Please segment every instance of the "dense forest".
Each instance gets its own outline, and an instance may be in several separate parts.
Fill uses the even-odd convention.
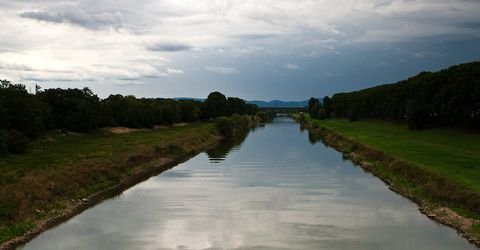
[[[451,67],[435,73],[423,72],[411,78],[392,84],[387,84],[352,92],[334,94],[332,98],[324,97],[322,102],[314,98],[310,98],[308,109],[311,116],[320,119],[325,119],[332,116],[347,118],[351,121],[369,118],[377,118],[406,121],[410,129],[421,129],[438,125],[444,125],[459,126],[469,128],[480,128],[480,62],[472,62]]]
[[[180,100],[156,98],[137,98],[133,96],[111,95],[105,99],[101,99],[88,88],[80,89],[55,89],[37,90],[35,94],[28,93],[24,85],[12,83],[6,80],[0,80],[0,155],[8,153],[22,153],[26,150],[27,142],[51,130],[56,130],[79,132],[88,132],[100,128],[114,126],[120,126],[134,128],[152,128],[156,125],[169,125],[179,122],[191,122],[235,114],[244,115],[251,115],[257,113],[257,106],[250,104],[239,98],[233,97],[226,98],[223,94],[216,92],[210,93],[207,99],[203,102],[188,100]]]

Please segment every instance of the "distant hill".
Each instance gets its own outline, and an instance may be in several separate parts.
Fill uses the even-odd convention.
[[[298,101],[286,101],[278,100],[266,101],[255,100],[251,101],[247,101],[247,103],[251,104],[255,104],[260,108],[293,108],[306,107],[308,104],[308,100]],[[206,100],[201,98],[180,97],[176,97],[175,100],[191,100],[200,101],[202,102]]]
[[[283,101],[279,100],[265,101],[254,100],[252,101],[246,101],[251,104],[255,104],[260,108],[293,108],[304,107],[308,105],[308,100],[300,101]]]

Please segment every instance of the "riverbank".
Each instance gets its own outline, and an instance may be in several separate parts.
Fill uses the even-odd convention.
[[[105,199],[117,195],[126,189],[152,176],[162,172],[214,145],[221,139],[212,123],[198,123],[190,125],[118,134],[102,131],[89,134],[53,133],[33,143],[29,152],[23,155],[13,155],[0,159],[0,249],[12,249],[28,241],[40,233],[68,219]]]
[[[480,247],[480,196],[478,178],[480,171],[478,167],[480,162],[480,135],[452,129],[440,129],[421,131],[409,131],[405,125],[376,120],[361,121],[352,123],[345,120],[313,120],[306,116],[303,121],[297,115],[296,120],[301,122],[303,128],[309,130],[309,135],[312,142],[319,140],[341,152],[344,156],[384,181],[392,190],[416,202],[420,207],[420,211],[436,221],[454,228],[461,234],[475,245]]]

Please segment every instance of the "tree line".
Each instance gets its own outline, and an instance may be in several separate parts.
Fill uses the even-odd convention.
[[[434,73],[428,72],[423,72],[411,78],[392,84],[387,84],[352,92],[334,94],[332,98],[324,97],[322,101],[311,97],[308,107],[309,114],[314,118],[325,119],[333,116],[347,118],[351,121],[369,118],[379,118],[393,120],[406,121],[410,129],[421,129],[441,125],[459,126],[469,128],[480,128],[480,62],[472,62],[451,67]]]
[[[248,104],[242,99],[235,97],[226,97],[220,92],[210,93],[204,102],[189,100],[179,100],[159,98],[137,98],[133,96],[111,95],[107,98],[101,99],[88,88],[78,89],[53,89],[39,90],[34,94],[29,93],[24,85],[12,83],[6,80],[0,80],[0,154],[25,152],[28,141],[36,138],[49,130],[59,130],[85,133],[102,127],[120,126],[134,128],[152,128],[156,125],[169,125],[179,122],[191,122],[210,119],[222,116],[229,116],[233,114],[246,115],[255,114],[258,110],[256,105]]]

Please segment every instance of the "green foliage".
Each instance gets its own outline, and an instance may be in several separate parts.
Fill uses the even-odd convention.
[[[323,101],[323,105],[325,114],[325,118],[327,119],[331,118],[332,112],[333,111],[332,102],[331,98],[327,96],[326,96],[321,100]]]
[[[350,122],[353,122],[358,120],[358,112],[356,107],[350,107],[347,113],[347,117]]]
[[[181,111],[180,112],[182,115],[181,121],[190,122],[196,121],[200,119],[201,113],[200,103],[195,101],[189,100],[182,100],[178,102]]]
[[[222,93],[218,92],[213,92],[208,95],[208,96],[204,103],[203,110],[202,109],[203,117],[206,118],[214,118],[222,116],[227,116],[231,115],[231,110],[229,101],[227,99]]]
[[[298,118],[300,123],[301,124],[302,124],[306,122],[307,120],[307,119],[306,115],[302,112],[301,111]]]
[[[407,100],[406,113],[406,118],[409,129],[420,130],[424,128],[426,121],[427,123],[428,112],[421,102],[420,103],[412,99]]]
[[[274,119],[275,115],[275,112],[271,111],[259,111],[261,112],[257,112],[256,116],[259,120],[262,123],[266,123],[270,122]]]
[[[212,92],[204,103],[191,100],[179,100],[155,98],[137,98],[133,96],[111,95],[103,101],[88,88],[78,89],[47,89],[42,91],[38,88],[36,94],[31,94],[26,91],[25,86],[12,84],[8,81],[0,80],[0,131],[10,131],[6,133],[0,133],[0,155],[9,152],[21,153],[26,151],[26,136],[33,139],[50,130],[55,129],[64,131],[89,132],[99,128],[110,126],[121,126],[133,128],[152,128],[156,125],[170,125],[181,122],[194,122],[204,118],[207,119],[234,114],[242,115],[247,114],[252,115],[256,113],[258,109],[255,105],[246,104],[244,100],[234,97],[227,98],[219,92]]]
[[[325,120],[327,117],[326,118],[326,113],[324,108],[322,108],[318,110],[317,119],[321,120]]]
[[[253,115],[257,113],[258,111],[258,106],[254,104],[246,104],[246,114],[249,115]]]
[[[201,103],[193,101],[177,101],[170,99],[148,99],[146,98],[138,99],[133,96],[111,95],[101,103],[110,111],[111,115],[112,125],[117,126],[122,126],[136,128],[151,128],[155,125],[170,125],[177,122],[192,122],[198,120],[200,107]]]
[[[231,113],[234,114],[243,115],[247,113],[246,102],[243,100],[239,98],[235,97],[228,97],[228,101]]]
[[[27,150],[27,145],[29,141],[27,137],[20,132],[16,130],[12,130],[8,132],[6,145],[7,145],[8,152],[16,154],[21,154],[26,152]]]
[[[235,114],[230,117],[219,117],[215,119],[215,126],[220,135],[226,138],[230,138],[239,136],[243,135],[248,132],[251,126],[251,118],[247,115],[241,115]]]
[[[234,123],[232,119],[227,117],[219,117],[215,119],[215,126],[220,135],[224,137],[233,137],[234,135]]]
[[[320,101],[316,98],[312,97],[309,99],[308,106],[308,111],[309,115],[313,118],[318,118],[319,111],[321,107],[322,107]]]
[[[2,123],[0,127],[8,130],[11,129],[15,129],[32,138],[39,136],[42,132],[46,130],[46,121],[48,118],[48,106],[45,104],[35,96],[28,93],[24,85],[17,84],[15,85],[7,81],[3,80],[0,86],[0,120]]]
[[[248,132],[251,126],[251,120],[249,116],[247,115],[232,114],[231,118],[234,124],[237,134],[242,133],[244,133]]]
[[[393,84],[382,85],[354,92],[335,94],[332,98],[332,112],[335,116],[350,118],[352,108],[357,109],[357,118],[369,118],[376,117],[397,120],[407,120],[412,129],[419,129],[426,125],[445,124],[468,127],[480,127],[480,62],[474,62],[451,67],[435,73],[423,72],[416,76]],[[328,103],[324,99],[324,106]]]
[[[201,116],[205,119],[209,119],[218,117],[223,116],[229,116],[233,114],[244,115],[254,115],[258,110],[257,106],[252,104],[248,104],[243,100],[239,98],[235,97],[228,97],[228,100],[221,92],[213,92],[208,95],[208,97],[203,104],[201,111]]]

